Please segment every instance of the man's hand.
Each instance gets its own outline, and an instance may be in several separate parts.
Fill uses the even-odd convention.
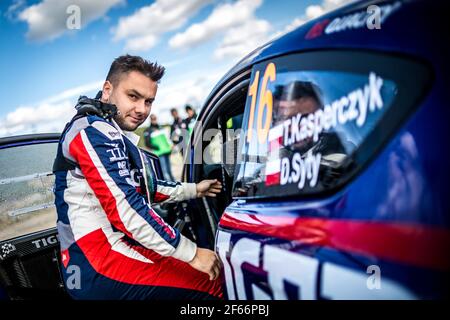
[[[212,251],[208,249],[201,248],[197,248],[196,254],[192,261],[188,262],[190,266],[197,270],[208,274],[211,281],[217,279],[220,274],[220,262],[216,254]]]
[[[220,182],[216,179],[212,180],[204,180],[200,182],[196,185],[197,195],[197,197],[201,197],[205,196],[216,197],[217,194],[221,192],[222,187],[221,182]]]

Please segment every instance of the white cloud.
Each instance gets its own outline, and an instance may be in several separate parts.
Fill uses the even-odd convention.
[[[136,38],[132,38],[127,41],[125,49],[127,50],[134,51],[144,51],[154,47],[157,42],[157,37],[153,34],[147,34],[149,35],[141,36]]]
[[[73,88],[66,90],[54,96],[48,98],[42,101],[42,103],[46,103],[51,104],[56,103],[63,100],[68,99],[75,97],[78,98],[79,95],[82,95],[95,90],[99,90],[101,89],[104,82],[103,80],[101,81],[97,81],[83,85]]]
[[[220,45],[214,52],[214,58],[218,60],[226,58],[242,57],[256,48],[268,41],[268,33],[272,26],[267,21],[263,20],[252,19],[240,26],[233,28],[226,33]]]
[[[173,48],[190,48],[210,40],[217,35],[224,34],[222,41],[213,53],[213,59],[218,60],[229,59],[241,57],[272,39],[291,31],[304,23],[344,4],[351,1],[347,0],[325,0],[319,5],[313,5],[306,7],[304,16],[296,18],[282,29],[270,35],[272,27],[268,21],[255,17],[255,10],[262,5],[262,0],[240,0],[233,3],[228,3],[217,6],[207,18],[201,22],[193,24],[184,31],[176,34],[169,41],[169,45]]]
[[[43,1],[29,7],[20,12],[18,18],[28,24],[28,28],[27,37],[32,40],[51,40],[61,35],[66,31],[70,31],[67,27],[67,20],[72,14],[67,12],[67,8],[72,5],[76,5],[80,7],[81,19],[81,27],[84,27],[91,22],[103,16],[110,8],[124,2],[121,0],[43,0]]]
[[[0,137],[21,134],[49,132],[61,132],[67,122],[72,118],[75,113],[74,107],[79,95],[86,95],[90,97],[96,94],[97,90],[101,90],[103,81],[97,81],[66,90],[54,96],[49,97],[34,105],[22,106],[7,114],[4,118],[0,119]],[[221,66],[212,70],[194,70],[189,73],[185,73],[179,76],[164,78],[159,86],[155,102],[152,108],[152,112],[158,115],[158,119],[160,123],[169,123],[173,120],[170,115],[170,109],[175,107],[180,109],[180,115],[184,116],[184,105],[189,103],[198,108],[204,103],[204,101],[214,86],[231,66],[228,64],[221,64]],[[174,61],[167,64],[176,64],[180,61]]]
[[[15,21],[16,20],[18,15],[26,5],[26,4],[25,0],[14,0],[14,1],[8,8],[4,15],[4,16],[13,21]]]
[[[320,5],[311,5],[307,7],[303,16],[295,18],[292,22],[287,25],[281,30],[278,31],[271,36],[271,40],[272,39],[279,37],[293,30],[307,22],[318,17],[327,13],[335,9],[356,0],[323,0]]]
[[[198,23],[193,24],[185,30],[174,35],[169,41],[170,47],[177,49],[183,48],[184,49],[193,47],[208,41],[218,35],[223,35],[223,39],[213,53],[214,60],[219,60],[240,58],[268,41],[291,31],[306,22],[342,5],[351,1],[349,0],[323,0],[321,4],[308,6],[305,10],[304,15],[296,18],[280,30],[271,34],[272,26],[268,21],[255,17],[255,10],[262,5],[262,0],[239,0],[235,2],[218,5],[206,19]]]
[[[221,64],[219,68],[207,71],[203,70],[197,70],[184,74],[180,76],[164,78],[159,86],[157,95],[151,111],[158,116],[158,120],[161,124],[170,123],[173,121],[169,110],[174,107],[180,109],[180,115],[184,117],[184,106],[189,103],[195,108],[200,108],[203,104],[208,95],[214,86],[231,66],[230,64]]]
[[[291,31],[295,29],[301,25],[305,23],[305,20],[298,18],[296,18],[290,23],[286,26],[284,30],[286,33]]]
[[[173,48],[189,48],[205,42],[217,35],[226,31],[230,28],[237,27],[249,21],[254,19],[254,11],[262,4],[262,0],[240,0],[234,3],[228,3],[217,6],[209,16],[203,21],[192,25],[182,32],[175,34],[169,41],[169,45]]]
[[[309,19],[313,19],[323,14],[325,9],[322,6],[318,5],[311,5],[307,7],[305,14],[308,20]]]
[[[1,124],[7,129],[13,129],[16,127],[29,126],[38,125],[42,123],[48,124],[60,119],[63,117],[65,118],[67,114],[74,113],[73,105],[68,104],[69,100],[64,100],[57,104],[53,104],[43,103],[33,107],[20,107],[15,110],[7,115],[4,124]]]
[[[316,18],[337,8],[347,4],[351,2],[354,2],[356,0],[323,0],[321,4],[319,5],[311,5],[306,8],[304,17],[305,21],[308,21]]]
[[[120,19],[117,26],[113,30],[115,40],[121,40],[126,39],[126,48],[131,50],[138,51],[148,50],[156,44],[160,35],[166,32],[177,29],[183,25],[196,13],[205,5],[211,2],[211,0],[192,0],[188,1],[170,0],[157,0],[152,4],[141,8],[131,15]]]
[[[270,38],[273,39],[283,36],[285,34],[286,34],[307,22],[308,20],[304,18],[296,18],[289,23],[290,24],[285,25],[283,29],[281,30],[279,30],[272,35],[271,36]]]
[[[74,106],[79,95],[96,94],[96,90],[100,90],[102,85],[103,81],[98,81],[66,90],[57,95],[48,98],[32,106],[21,106],[9,113],[2,119],[0,119],[0,136],[4,136],[29,133],[46,132],[61,132],[64,126],[71,118],[75,113]]]

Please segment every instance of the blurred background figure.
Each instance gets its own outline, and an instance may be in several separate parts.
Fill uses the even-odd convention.
[[[182,135],[181,131],[183,127],[183,121],[179,115],[178,111],[176,108],[172,108],[170,111],[173,118],[173,123],[171,124],[170,131],[170,136],[172,141],[174,145],[176,145],[181,142],[182,138],[181,134]]]
[[[164,129],[158,124],[156,115],[152,114],[150,117],[151,124],[144,132],[144,137],[145,145],[154,153],[159,157],[161,166],[165,179],[168,180],[175,181],[171,170],[170,157],[172,150],[172,144],[169,139]]]
[[[182,120],[176,108],[171,108],[171,113],[173,120],[170,129],[170,134],[171,140],[175,146],[174,150],[178,151],[183,157],[185,147],[187,146],[189,139],[196,121],[197,115],[195,109],[190,105],[186,103],[185,109],[187,116],[184,120]]]
[[[170,109],[173,120],[173,123],[171,124],[170,131],[170,136],[171,140],[173,143],[174,147],[174,151],[179,151],[182,156],[183,154],[183,147],[185,142],[183,141],[184,134],[183,136],[183,131],[186,127],[185,123],[179,115],[178,110],[175,108]]]
[[[187,114],[187,118],[184,120],[185,126],[185,127],[189,132],[189,134],[191,134],[196,121],[197,116],[196,112],[191,105],[187,104],[185,107],[185,110]]]

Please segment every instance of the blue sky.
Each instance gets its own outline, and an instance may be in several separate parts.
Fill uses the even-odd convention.
[[[155,1],[133,0],[12,0],[0,2],[0,39],[2,46],[0,53],[0,136],[39,132],[51,132],[60,131],[73,112],[73,106],[80,94],[93,95],[100,88],[113,59],[119,55],[127,53],[140,55],[149,60],[159,62],[166,66],[167,72],[160,84],[158,94],[153,109],[163,123],[170,121],[169,110],[172,106],[181,108],[187,101],[199,108],[212,87],[229,68],[247,53],[258,46],[306,21],[348,1],[342,0],[246,0],[224,1],[200,0],[159,0]],[[70,15],[65,9],[72,4],[78,5],[81,16],[81,29],[69,30],[66,23]]]

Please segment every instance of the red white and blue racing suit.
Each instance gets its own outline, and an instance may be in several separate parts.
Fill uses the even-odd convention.
[[[73,298],[87,299],[197,299],[223,297],[219,281],[210,281],[207,274],[195,270],[188,263],[196,254],[196,245],[165,222],[151,207],[151,202],[166,202],[187,200],[196,197],[196,184],[160,181],[148,174],[145,155],[136,147],[138,137],[130,132],[122,132],[114,121],[109,122],[100,117],[89,115],[73,120],[62,134],[57,153],[75,166],[70,169],[56,171],[55,200],[58,216],[57,225],[61,247],[62,271],[66,289]]]

